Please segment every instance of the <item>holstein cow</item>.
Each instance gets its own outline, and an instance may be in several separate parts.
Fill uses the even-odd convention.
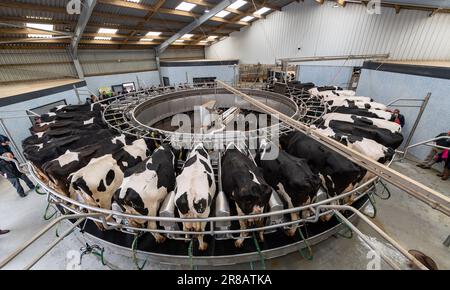
[[[329,195],[334,196],[352,190],[357,183],[363,178],[366,173],[366,170],[353,163],[346,158],[342,156],[321,144],[317,141],[300,132],[293,132],[280,138],[281,145],[287,152],[297,157],[306,159],[308,164],[312,171],[320,176],[323,184]]]
[[[362,137],[373,140],[385,146],[390,148],[395,149],[399,147],[403,141],[403,137],[401,133],[396,132],[394,133],[387,129],[377,127],[373,125],[365,124],[358,124],[345,122],[343,121],[331,120],[329,123],[329,127],[340,132],[351,135]]]
[[[264,179],[262,170],[251,160],[234,144],[230,143],[227,147],[222,160],[222,180],[223,190],[229,199],[235,202],[237,213],[239,215],[243,215],[262,214],[267,207],[273,189],[268,185]],[[254,218],[256,219],[239,220],[240,228],[243,229],[252,226],[262,227],[264,222],[263,218]],[[248,233],[243,231],[235,242],[235,247],[241,247]],[[259,231],[260,240],[264,241],[263,231]]]
[[[324,121],[324,125],[328,127],[330,121],[334,120],[357,124],[362,125],[372,125],[381,128],[388,129],[393,133],[397,132],[401,132],[401,128],[400,124],[386,120],[382,119],[372,118],[354,115],[347,114],[333,113],[326,113],[322,118]]]
[[[348,147],[364,155],[381,163],[391,160],[395,152],[393,149],[380,144],[373,140],[362,137],[352,135],[343,133],[325,126],[321,126],[315,130],[320,133],[336,140],[342,143]]]
[[[326,104],[328,108],[339,106],[348,107],[358,108],[365,109],[369,109],[386,110],[387,107],[383,104],[375,102],[354,101],[346,100],[334,100],[324,103]]]
[[[210,213],[210,207],[216,191],[216,186],[214,174],[209,155],[205,149],[202,143],[198,143],[192,150],[183,166],[182,171],[176,179],[175,203],[181,218],[207,218]],[[183,222],[183,230],[201,232],[205,230],[207,222]],[[203,234],[196,235],[199,242],[198,249],[202,251],[206,250],[208,245],[203,239]]]
[[[121,187],[115,191],[113,198],[113,203],[115,203],[120,207],[122,211],[131,214],[150,216],[156,216],[161,203],[163,202],[169,192],[174,191],[176,182],[175,171],[175,156],[171,149],[170,145],[164,144],[159,147],[153,152],[152,156],[132,168],[125,171],[124,178]],[[131,225],[138,227],[143,225],[146,221],[139,219],[129,219]],[[165,237],[158,233],[152,233],[157,243],[164,242]],[[147,221],[147,229],[157,229],[157,225],[156,221]]]
[[[338,107],[330,107],[329,110],[331,112],[344,114],[348,114],[361,116],[380,119],[389,120],[391,119],[392,115],[390,112],[380,110],[372,109],[365,109],[354,107],[344,107],[340,106]]]
[[[68,150],[78,148],[96,143],[99,140],[112,139],[115,137],[113,131],[106,129],[92,131],[86,130],[75,130],[66,129],[62,130],[59,130],[57,135],[51,134],[52,130],[47,132],[40,138],[32,138],[35,137],[39,137],[38,135],[30,137],[24,140],[23,145],[25,157],[29,160],[36,166],[40,168],[44,163],[58,157],[63,154]],[[95,135],[95,139],[91,137]]]
[[[260,151],[256,157],[263,171],[264,180],[282,196],[287,203],[289,208],[292,208],[310,204],[320,187],[321,181],[318,175],[313,173],[307,164],[305,159],[298,158],[289,154],[283,150],[279,150],[278,155],[275,159],[270,158],[265,158],[266,154],[276,146],[274,143],[263,140],[260,147]],[[297,229],[297,225],[293,225],[287,232],[288,236],[293,236]],[[291,221],[299,220],[299,213],[291,213]],[[303,217],[307,217],[308,210],[302,212]]]
[[[346,100],[349,101],[368,102],[372,102],[373,100],[373,99],[369,97],[359,96],[324,96],[323,98],[325,102],[334,101],[335,101],[334,104],[336,106],[340,106],[338,102],[342,102]]]
[[[48,177],[53,188],[64,193],[68,193],[70,180],[68,178],[71,174],[86,166],[92,158],[97,158],[109,154],[115,155],[123,146],[132,144],[131,138],[127,137],[123,134],[109,139],[104,139],[97,143],[85,146],[79,148],[69,149],[63,154],[58,157],[47,162],[42,165],[42,169]]]
[[[134,166],[143,161],[151,152],[144,139],[138,139],[131,144],[123,146],[118,152],[91,159],[87,165],[74,173],[69,177],[71,181],[70,183],[69,192],[73,199],[80,199],[89,205],[96,206],[107,209],[111,209],[111,200],[114,193],[122,183],[125,170]]]

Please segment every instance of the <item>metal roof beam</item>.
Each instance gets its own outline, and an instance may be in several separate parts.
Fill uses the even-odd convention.
[[[84,73],[81,65],[78,58],[78,44],[80,43],[83,33],[92,14],[97,0],[86,0],[84,4],[76,26],[75,28],[74,35],[71,42],[70,49],[76,71],[79,78],[82,79],[84,78]]]
[[[79,17],[78,20],[76,27],[75,26],[74,36],[71,43],[71,49],[75,57],[76,57],[77,53],[77,48],[80,41],[82,37],[84,31],[87,25],[97,2],[97,0],[86,0],[83,6],[83,8]]]
[[[171,37],[156,48],[156,56],[160,55],[166,48],[178,39],[184,35],[192,31],[207,21],[221,11],[238,0],[224,0],[218,4],[209,11],[209,12],[202,15],[176,33]]]

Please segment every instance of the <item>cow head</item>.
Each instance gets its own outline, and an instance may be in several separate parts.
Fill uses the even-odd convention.
[[[240,187],[236,187],[233,192],[232,196],[234,200],[242,212],[247,215],[263,213],[265,208],[269,201],[270,197],[272,193],[272,188],[264,181],[260,178],[257,178],[254,172],[249,171],[250,177],[252,181],[244,183],[244,185]]]

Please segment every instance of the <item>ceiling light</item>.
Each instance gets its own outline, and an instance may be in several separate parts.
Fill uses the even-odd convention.
[[[32,23],[26,23],[26,26],[30,28],[34,28],[38,29],[51,31],[54,30],[54,25],[52,24],[48,24]]]
[[[180,43],[184,42],[184,40],[175,40],[175,42]]]
[[[139,3],[141,1],[139,0],[127,0],[127,2]]]
[[[181,37],[184,38],[190,38],[194,35],[192,34],[185,34]]]
[[[223,10],[221,11],[214,16],[222,18],[228,15],[229,13],[230,15],[230,12]]]
[[[117,34],[115,33],[119,30],[118,29],[104,28],[100,28],[98,31],[98,33],[103,34]]]
[[[232,4],[228,6],[228,8],[235,9],[237,9],[245,5],[246,3],[247,5],[247,2],[242,0],[239,0],[237,1]]]
[[[158,36],[163,32],[153,32],[151,31],[146,34],[148,36]]]
[[[154,39],[145,38],[141,38],[140,41],[149,42],[153,41]]]
[[[26,16],[27,19],[31,19],[46,20],[52,20],[52,18],[50,17],[32,16]]]
[[[256,17],[250,16],[245,16],[245,17],[240,20],[240,21],[247,22],[248,22],[254,19]]]
[[[208,40],[213,40],[218,37],[214,35],[210,35],[212,36],[208,36]]]
[[[110,40],[113,38],[109,37],[105,37],[97,36],[93,38],[95,39],[93,40]]]
[[[182,2],[174,9],[178,10],[187,11],[191,11],[196,5],[196,4],[184,2]]]
[[[207,43],[209,42],[205,40],[201,40],[200,43]]]
[[[270,8],[264,7],[262,8],[261,8],[254,13],[254,14],[258,15],[262,15],[267,12],[271,10]]]
[[[52,38],[52,35],[48,34],[28,34],[28,37],[31,38]]]

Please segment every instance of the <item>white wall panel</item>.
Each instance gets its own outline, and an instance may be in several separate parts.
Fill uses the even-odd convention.
[[[238,58],[243,63],[256,63],[273,64],[276,58],[311,56],[381,53],[390,53],[392,59],[403,60],[450,60],[450,13],[437,13],[432,18],[428,16],[429,12],[413,10],[402,10],[397,15],[394,9],[382,7],[381,14],[369,14],[363,5],[347,3],[346,8],[333,8],[334,3],[328,2],[320,6],[314,0],[305,0],[305,2],[294,2],[283,8],[283,11],[271,13],[266,19],[258,20],[249,27],[244,28],[239,32],[234,32],[230,36],[206,49],[206,58]],[[341,65],[345,62],[320,62],[307,64],[332,65]],[[362,61],[348,61],[344,64],[350,66],[360,65]]]
[[[193,83],[193,78],[208,77],[216,77],[217,80],[221,80],[230,83],[232,83],[234,79],[234,65],[214,65],[212,66],[197,66],[175,67],[161,67],[161,73],[163,77],[168,77],[171,85],[182,83]]]
[[[117,74],[96,76],[86,77],[85,80],[88,88],[93,92],[97,93],[99,87],[118,85],[128,82],[134,82],[137,87],[137,77],[141,85],[146,86],[159,85],[159,75],[157,71],[147,71],[145,72],[128,73],[122,74]]]

